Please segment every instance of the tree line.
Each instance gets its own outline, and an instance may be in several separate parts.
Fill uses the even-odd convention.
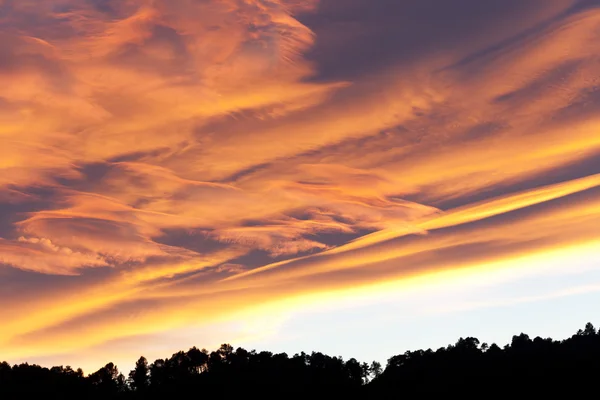
[[[542,396],[557,396],[562,393],[572,397],[575,393],[589,393],[596,399],[600,394],[600,332],[589,322],[573,336],[561,341],[538,337],[532,339],[524,333],[513,336],[511,343],[501,348],[495,344],[489,345],[471,337],[461,338],[454,344],[436,349],[409,351],[389,358],[384,369],[379,362],[364,363],[352,358],[347,360],[318,352],[294,354],[249,351],[226,344],[211,352],[194,347],[186,351],[180,351],[165,359],[158,359],[151,363],[143,356],[138,359],[133,370],[125,376],[112,362],[86,376],[81,369],[74,370],[69,366],[42,367],[38,365],[25,363],[12,366],[6,362],[0,363],[0,399],[34,398],[38,396],[53,399],[136,399],[184,396],[220,398],[240,398],[244,396],[290,396],[372,398],[459,396],[464,398]]]

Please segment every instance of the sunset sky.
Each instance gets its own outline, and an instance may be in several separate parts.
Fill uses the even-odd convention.
[[[465,335],[504,345],[518,332],[556,338],[569,336],[589,321],[600,324],[600,83],[600,0],[0,0],[0,360],[81,367],[88,373],[113,360],[125,373],[142,354],[152,361],[195,346],[211,350],[223,344],[290,353],[315,350],[371,362],[412,349],[444,346]]]

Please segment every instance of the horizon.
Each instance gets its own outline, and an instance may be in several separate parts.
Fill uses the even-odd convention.
[[[425,346],[443,347],[467,335],[502,346],[518,333],[562,339],[588,322],[600,324],[600,221],[600,0],[174,0],[104,0],[0,1],[0,212],[0,361],[81,367],[88,374],[110,362],[128,372],[141,354],[151,361],[194,346],[211,350],[222,344],[293,354],[312,350],[367,362]]]
[[[278,352],[269,350],[268,348],[247,348],[243,346],[237,346],[233,343],[223,343],[220,345],[210,349],[200,346],[193,346],[188,349],[180,349],[180,351],[187,351],[193,348],[204,351],[205,350],[209,353],[217,350],[221,347],[227,345],[232,347],[234,351],[240,348],[252,352],[258,353],[265,351],[274,355],[281,354],[286,354],[290,357],[294,357],[303,353],[309,355],[312,353],[321,353],[328,356],[340,358],[345,362],[351,359],[356,359],[360,364],[364,363],[369,364],[373,362],[379,362],[385,369],[389,359],[394,356],[421,350],[426,351],[430,350],[434,352],[443,349],[454,346],[463,339],[474,338],[479,341],[478,349],[483,350],[482,345],[487,345],[488,348],[493,345],[497,345],[501,350],[511,346],[511,341],[516,337],[524,334],[531,340],[539,338],[556,342],[562,342],[577,335],[577,332],[572,332],[562,337],[551,337],[547,335],[530,335],[526,332],[520,331],[519,333],[515,333],[505,342],[486,341],[474,336],[464,335],[445,345],[437,346],[430,346],[422,348],[409,348],[391,355],[384,360],[372,360],[360,359],[350,356],[345,357],[338,354],[329,354],[319,349],[305,350],[290,353],[285,351]],[[75,365],[64,364],[50,365],[42,365],[34,363],[25,362],[21,363],[18,362],[11,365],[23,365],[38,366],[49,369],[53,367],[58,367],[71,368],[76,371],[80,368],[84,377],[88,377],[105,365],[112,362],[109,361],[100,367],[88,371]],[[122,368],[118,365],[113,363],[120,373],[127,377],[129,372],[135,369],[135,363],[139,358],[132,362],[127,364],[131,366],[127,368]],[[143,354],[139,356],[146,358],[149,365],[160,359],[165,360],[169,359],[178,352],[155,359],[148,359]],[[576,331],[582,331],[581,327]],[[585,325],[592,322],[587,322]]]

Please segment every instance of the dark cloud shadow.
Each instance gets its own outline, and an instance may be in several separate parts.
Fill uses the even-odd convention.
[[[600,112],[600,86],[595,85],[589,88],[586,88],[580,91],[577,97],[567,106],[558,110],[551,116],[547,122],[550,125],[558,123],[566,124],[596,117]]]
[[[206,232],[189,229],[163,229],[161,236],[153,238],[153,241],[157,243],[184,248],[200,254],[208,254],[223,250],[230,246],[230,244],[215,240]]]
[[[576,73],[582,63],[580,60],[568,60],[568,61],[548,71],[525,86],[513,91],[501,95],[494,99],[494,103],[501,104],[509,103],[511,107],[517,107],[536,100],[547,91],[550,89],[556,88],[558,84],[565,81]]]
[[[308,59],[316,63],[319,72],[310,79],[314,81],[352,80],[393,65],[406,65],[426,54],[449,48],[459,50],[463,41],[478,36],[484,36],[491,28],[508,19],[526,20],[527,16],[545,6],[543,0],[456,0],[452,1],[438,0],[321,0],[318,12],[299,16],[299,20],[315,32],[317,40],[316,45],[307,54]],[[522,39],[532,33],[524,32],[516,35],[512,38],[467,56],[454,66],[462,65],[492,53]],[[594,1],[585,1],[564,13],[574,13],[590,6],[583,3],[597,3]],[[535,31],[542,29],[540,25]]]
[[[4,202],[0,200],[0,238],[9,239],[15,239],[22,234],[15,231],[15,223],[28,218],[30,214],[38,211],[60,209],[63,205],[63,200],[62,196],[56,189],[49,187],[26,187],[22,188],[12,187],[8,187],[6,192],[11,191],[18,193],[19,201]]]
[[[107,280],[117,272],[114,269],[106,267],[82,268],[80,275],[60,275],[46,274],[23,270],[7,265],[0,264],[0,303],[5,303],[26,304],[37,299],[56,295],[58,298],[66,293],[74,293],[80,291],[82,287],[86,288],[90,288]]]
[[[501,56],[507,51],[538,36],[558,22],[589,9],[599,7],[600,5],[600,0],[579,0],[563,11],[552,17],[542,21],[532,27],[507,38],[484,49],[468,55],[455,63],[445,67],[443,70],[460,69],[465,73],[469,73],[473,70],[465,67],[472,66],[476,67],[478,63],[483,62],[488,63]],[[522,1],[522,3],[527,3],[527,1]],[[541,2],[540,6],[543,6],[543,2]]]
[[[118,156],[111,158],[107,160],[108,163],[129,162],[137,162],[144,161],[149,159],[151,160],[169,153],[171,152],[171,149],[167,147],[163,147],[149,151],[136,151],[128,152]]]
[[[517,209],[512,211],[496,215],[483,219],[449,227],[437,229],[434,231],[443,234],[462,234],[466,235],[467,233],[488,227],[507,225],[536,217],[543,217],[547,215],[552,215],[552,212],[560,209],[572,204],[577,204],[595,201],[600,197],[600,187],[596,187],[581,191],[561,197]],[[600,236],[600,229],[598,233]]]
[[[600,173],[600,152],[594,152],[580,159],[549,170],[542,171],[532,176],[522,178],[516,181],[513,180],[490,186],[475,193],[468,193],[451,198],[442,198],[434,199],[426,194],[430,191],[425,187],[420,194],[404,196],[406,200],[417,202],[422,202],[443,210],[449,210],[469,204],[523,191],[531,190],[545,186],[559,183],[581,178]]]
[[[363,229],[352,233],[340,232],[325,232],[319,233],[314,235],[306,236],[307,239],[313,240],[324,244],[328,246],[338,247],[343,245],[351,241],[363,236],[374,232],[376,230],[371,230]]]

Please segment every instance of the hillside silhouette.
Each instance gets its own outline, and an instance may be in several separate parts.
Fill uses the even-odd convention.
[[[511,343],[501,348],[495,344],[489,345],[473,337],[460,338],[455,344],[435,350],[410,351],[390,357],[385,368],[377,362],[365,363],[352,358],[347,360],[318,352],[294,354],[249,351],[226,344],[212,352],[194,347],[186,351],[180,351],[165,359],[158,359],[151,363],[143,356],[138,359],[133,370],[124,375],[112,362],[85,377],[81,369],[59,366],[48,368],[30,364],[10,365],[6,362],[0,363],[0,399],[44,398],[51,399],[140,399],[155,398],[182,399],[207,397],[213,399],[285,396],[295,398],[440,398],[554,398],[565,395],[569,398],[581,393],[591,398],[600,397],[600,332],[589,323],[571,337],[561,341],[538,337],[532,339],[524,333],[513,336]]]

